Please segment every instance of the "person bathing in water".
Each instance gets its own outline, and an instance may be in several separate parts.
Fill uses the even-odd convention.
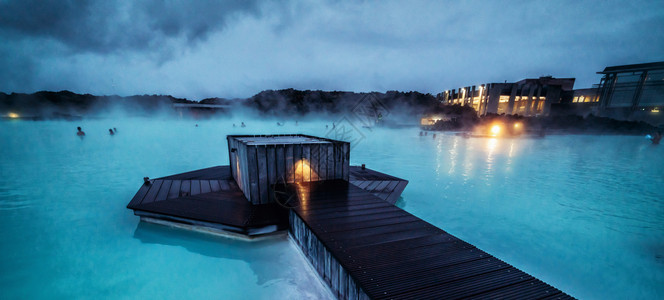
[[[77,131],[77,136],[85,136],[85,132],[82,131],[81,127],[77,127],[78,133]]]
[[[658,145],[661,139],[662,139],[662,135],[661,131],[656,131],[650,139],[651,140],[653,145]]]
[[[109,129],[109,134],[112,136],[115,134],[113,130],[114,129]]]

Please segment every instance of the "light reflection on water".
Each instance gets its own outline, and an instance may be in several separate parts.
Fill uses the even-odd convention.
[[[664,172],[664,147],[651,146],[642,137],[622,136],[549,136],[543,139],[510,139],[464,138],[449,134],[438,135],[436,139],[420,137],[415,129],[396,133],[402,138],[393,139],[394,132],[372,135],[370,140],[378,144],[390,139],[394,145],[386,147],[405,160],[382,160],[380,154],[369,142],[353,152],[352,159],[392,174],[411,181],[403,195],[406,210],[561,289],[583,299],[663,298],[664,294],[664,216]]]
[[[222,120],[198,121],[199,128],[191,121],[176,121],[133,119],[120,122],[111,120],[87,120],[78,124],[66,122],[0,122],[0,229],[0,288],[0,298],[93,297],[215,297],[221,294],[228,298],[317,298],[326,295],[318,281],[312,279],[302,260],[285,239],[250,245],[152,225],[143,225],[125,207],[145,176],[155,177],[228,163],[226,134],[287,133],[326,134],[325,123],[300,120],[299,125],[274,126],[275,121]],[[652,147],[641,137],[583,136],[549,136],[543,139],[466,139],[452,135],[419,136],[417,128],[365,130],[366,138],[352,149],[351,161],[410,181],[399,205],[414,214],[549,283],[579,298],[664,298],[664,223],[663,146]],[[75,127],[81,125],[88,135],[82,140],[74,136]],[[119,134],[110,137],[106,130],[117,126]],[[193,294],[184,294],[182,286],[197,291]],[[248,124],[246,128],[232,127],[242,121]]]

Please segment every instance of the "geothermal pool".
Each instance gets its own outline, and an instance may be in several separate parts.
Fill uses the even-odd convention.
[[[257,121],[235,119],[198,121],[135,118],[86,120],[78,122],[52,121],[0,121],[0,132],[0,298],[244,298],[326,298],[330,296],[292,244],[284,236],[251,243],[143,223],[125,207],[142,183],[143,176],[156,177],[228,163],[226,134],[283,133],[327,134],[326,122],[299,120],[299,127],[288,120],[285,126],[275,126],[277,120]],[[350,138],[362,139],[352,147],[351,161],[410,181],[398,206],[576,297],[587,299],[664,298],[664,145],[652,146],[642,137],[618,136],[549,136],[544,139],[465,139],[449,134],[419,137],[419,128],[373,129],[355,126]],[[78,125],[88,134],[81,140],[75,134]],[[108,128],[117,127],[117,136],[108,135]],[[231,126],[242,121],[248,124],[246,128]]]

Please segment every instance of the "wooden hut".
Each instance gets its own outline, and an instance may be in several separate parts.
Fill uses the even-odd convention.
[[[288,135],[233,135],[227,136],[232,175],[247,199],[253,204],[265,204],[274,202],[272,186],[277,183],[290,183],[342,179],[348,181],[350,172],[349,163],[351,143],[312,136],[297,134]]]

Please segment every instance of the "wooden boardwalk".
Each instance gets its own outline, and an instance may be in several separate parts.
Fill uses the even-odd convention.
[[[570,296],[430,224],[362,189],[344,180],[290,184],[300,198],[300,205],[290,212],[290,228],[292,236],[317,271],[340,299],[449,299],[472,298],[553,299],[570,299]]]
[[[149,184],[142,185],[127,207],[134,210],[137,215],[193,225],[198,225],[225,230],[246,235],[264,234],[267,226],[276,226],[275,230],[285,230],[288,226],[288,212],[276,203],[255,205],[247,200],[231,175],[231,170],[229,166],[216,166],[208,168],[152,179]],[[404,180],[368,169],[362,169],[358,166],[350,166],[350,179],[360,186],[383,199],[394,203],[398,198],[408,182]]]

